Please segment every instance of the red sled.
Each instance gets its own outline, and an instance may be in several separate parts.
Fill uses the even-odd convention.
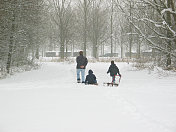
[[[115,75],[112,81],[113,82],[108,83],[110,82],[106,83],[102,83],[105,85],[110,86],[114,87],[112,86],[119,86],[121,78],[121,76],[117,75]],[[119,77],[119,79],[116,78]],[[115,83],[114,81],[115,78]]]

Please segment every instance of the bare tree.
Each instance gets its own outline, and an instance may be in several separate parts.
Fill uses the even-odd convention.
[[[42,9],[41,10],[42,1],[43,0],[35,2],[37,1],[19,0],[16,1],[14,0],[10,1],[1,1],[1,4],[2,8],[0,9],[0,13],[2,20],[0,24],[0,29],[1,37],[0,42],[1,40],[0,47],[3,47],[2,52],[0,49],[0,54],[3,56],[0,56],[0,57],[2,68],[5,67],[7,73],[10,73],[10,70],[12,66],[17,66],[29,64],[31,61],[29,58],[31,50],[30,49],[36,45],[34,44],[40,44],[40,39],[39,35],[41,31],[40,32],[33,29],[41,30],[40,29],[38,25],[42,25],[42,24],[39,17]],[[29,43],[31,42],[31,39],[33,43]]]
[[[78,10],[79,18],[78,18],[80,22],[79,22],[81,26],[81,30],[80,28],[81,34],[80,34],[83,38],[83,48],[84,54],[86,57],[87,49],[88,33],[88,25],[89,21],[88,20],[90,16],[91,1],[89,0],[79,0],[79,6],[78,4],[79,9]],[[83,34],[82,32],[83,30]]]
[[[171,56],[175,56],[174,50],[174,46],[173,44],[175,40],[175,12],[175,8],[172,0],[163,1],[157,0],[149,0],[133,1],[135,6],[134,7],[132,12],[134,16],[131,16],[126,7],[132,7],[129,5],[127,5],[127,1],[123,1],[123,5],[120,1],[116,0],[116,4],[119,9],[123,12],[124,16],[133,27],[140,38],[145,39],[147,43],[151,48],[155,48],[156,49],[167,56],[166,65],[168,67],[171,63]],[[129,2],[132,0],[128,0]],[[140,8],[143,7],[145,8]]]
[[[64,59],[64,54],[66,42],[68,42],[70,36],[70,32],[72,25],[71,27],[72,15],[73,15],[71,7],[71,0],[53,0],[55,12],[54,11],[55,15],[54,13],[53,19],[55,23],[58,27],[58,31],[60,44],[60,53],[61,53],[60,55],[61,59]]]
[[[91,14],[92,14],[90,26],[91,27],[89,31],[90,39],[93,44],[93,49],[92,47],[93,52],[93,56],[94,58],[98,58],[98,49],[104,39],[105,33],[106,35],[107,19],[107,13],[108,13],[106,9],[106,8],[103,7],[103,1],[99,0],[101,1],[93,1],[92,3],[92,7]]]

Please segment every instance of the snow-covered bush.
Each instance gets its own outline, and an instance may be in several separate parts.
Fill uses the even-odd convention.
[[[152,63],[145,63],[135,62],[134,64],[133,62],[133,67],[135,67],[139,70],[146,69],[150,70],[150,71],[154,69],[155,66],[154,63],[150,62]]]

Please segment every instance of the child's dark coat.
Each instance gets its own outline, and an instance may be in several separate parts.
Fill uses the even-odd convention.
[[[87,73],[89,73],[86,77],[85,84],[97,84],[96,76],[94,75],[92,70],[88,70],[90,71]]]

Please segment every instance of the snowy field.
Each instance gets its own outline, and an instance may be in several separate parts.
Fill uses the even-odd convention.
[[[87,67],[86,72],[90,69],[92,69],[97,77],[99,86],[91,86],[76,83],[76,64],[47,62],[42,65],[41,69],[16,74],[6,79],[0,81],[0,132],[176,132],[176,75],[157,71],[157,70],[150,72],[146,70],[138,71],[134,69],[131,65],[124,63],[116,63],[120,70],[122,75],[121,83],[119,87],[111,87],[103,86],[103,82],[107,82],[111,80],[110,76],[106,73],[110,64],[111,63],[89,63]]]

